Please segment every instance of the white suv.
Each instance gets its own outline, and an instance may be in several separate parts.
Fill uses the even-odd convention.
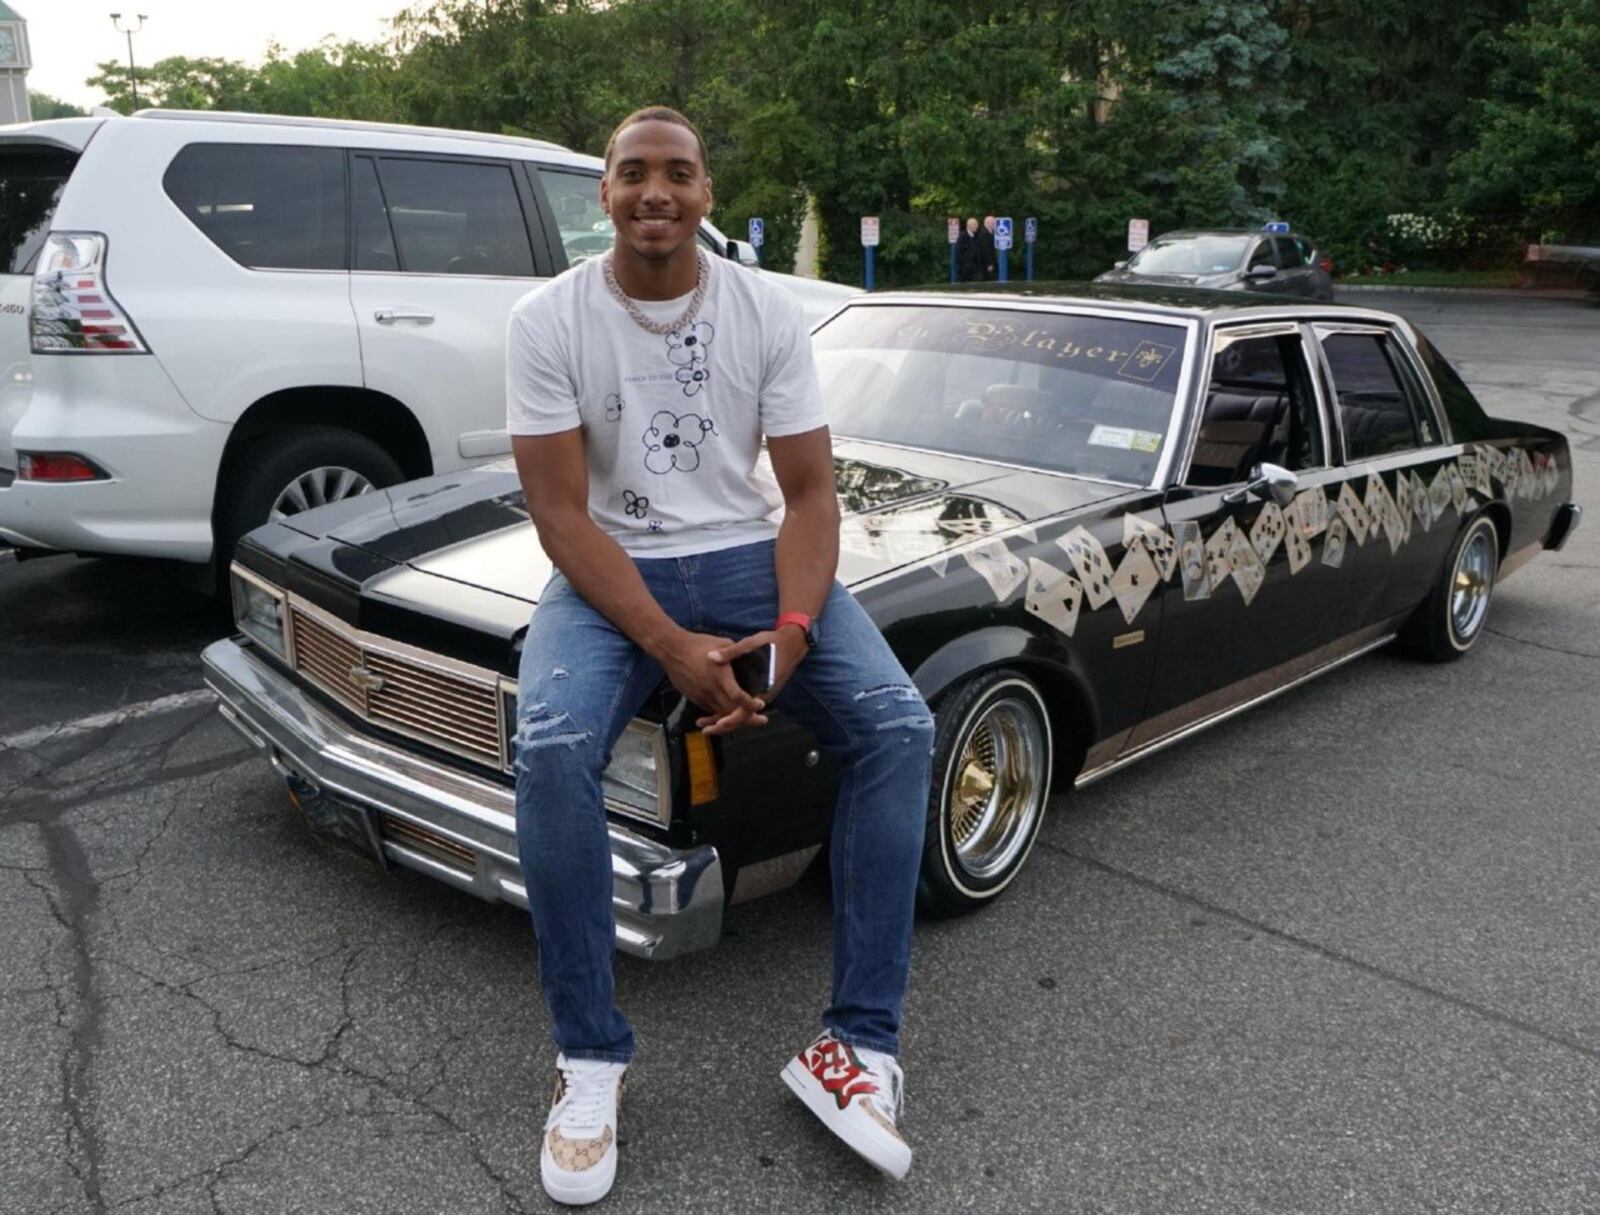
[[[250,115],[147,111],[128,117],[62,119],[0,128],[0,538],[26,555],[57,550],[162,557],[215,569],[240,534],[263,522],[372,488],[505,454],[503,346],[508,310],[532,283],[610,246],[610,227],[597,202],[601,161],[535,140],[390,125]],[[817,321],[855,292],[837,285],[781,275]],[[707,225],[701,235],[709,250],[750,263],[754,252]]]

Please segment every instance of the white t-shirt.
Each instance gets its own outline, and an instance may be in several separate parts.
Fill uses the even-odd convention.
[[[715,257],[708,257],[709,285],[699,314],[685,330],[658,336],[642,328],[608,290],[600,257],[581,263],[522,297],[511,311],[507,345],[507,430],[512,435],[543,435],[581,427],[587,456],[590,516],[629,554],[644,557],[682,556],[772,538],[782,517],[783,497],[761,453],[762,436],[782,437],[822,427],[826,418],[802,305],[796,296],[760,274]],[[653,321],[668,321],[682,315],[691,298],[634,302]]]

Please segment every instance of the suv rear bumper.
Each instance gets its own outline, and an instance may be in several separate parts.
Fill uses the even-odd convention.
[[[206,562],[212,554],[212,506],[218,471],[230,428],[197,416],[188,406],[154,356],[52,355],[32,357],[32,388],[4,404],[9,426],[1,426],[0,465],[14,472],[17,451],[64,452],[83,456],[111,474],[107,480],[68,482],[13,481],[0,487],[0,541],[22,547],[167,558],[191,562]]]
[[[238,641],[225,639],[211,644],[201,655],[206,683],[217,693],[221,715],[289,782],[292,795],[314,827],[352,844],[381,862],[403,865],[488,900],[528,906],[517,854],[514,795],[506,786],[437,764],[360,732]],[[720,935],[724,890],[719,854],[709,845],[677,850],[608,821],[613,871],[613,905],[619,950],[659,961],[715,944]]]

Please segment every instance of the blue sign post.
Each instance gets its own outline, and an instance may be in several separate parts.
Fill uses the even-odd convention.
[[[1034,278],[1034,249],[1037,239],[1037,218],[1030,216],[1025,218],[1024,225],[1024,233],[1026,260],[1025,276],[1027,282],[1032,282]]]
[[[872,292],[874,285],[874,260],[875,248],[879,244],[880,232],[879,216],[862,216],[861,221],[861,241],[865,251],[865,291]]]
[[[1008,282],[1008,252],[1013,246],[1013,222],[1011,216],[997,217],[995,232],[995,246],[998,256],[998,282]]]
[[[761,249],[764,242],[764,219],[757,217],[752,217],[748,224],[749,242],[755,250],[759,264],[761,254]]]

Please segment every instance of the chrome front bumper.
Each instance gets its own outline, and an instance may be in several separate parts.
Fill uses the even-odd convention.
[[[360,732],[291,679],[234,640],[220,640],[207,647],[202,656],[206,684],[218,695],[220,714],[284,777],[313,825],[356,844],[382,861],[403,865],[491,901],[507,901],[526,909],[527,898],[517,857],[513,792],[507,786],[448,768]],[[658,961],[713,945],[719,938],[725,896],[720,858],[712,846],[673,849],[608,821],[613,871],[613,901],[619,950]]]

